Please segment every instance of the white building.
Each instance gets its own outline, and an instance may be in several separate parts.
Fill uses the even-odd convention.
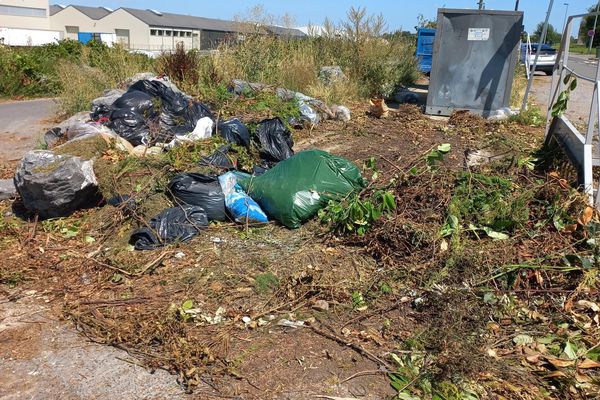
[[[48,5],[48,0],[0,0],[0,40],[4,36],[6,44],[17,45],[25,45],[22,40],[18,43],[6,39],[10,33],[29,31],[30,36],[34,30],[40,35],[46,36],[48,43],[62,38],[77,40],[86,43],[91,40],[97,40],[110,44],[117,42],[130,49],[153,51],[162,51],[174,49],[177,44],[181,44],[187,49],[211,50],[217,47],[219,43],[232,37],[243,30],[243,25],[237,22],[162,12],[155,10],[144,10],[122,7],[115,10],[104,7],[93,7],[73,5],[64,6],[56,5]],[[298,30],[272,26],[267,28],[268,32],[275,35],[287,35],[295,37],[304,37],[304,33]]]

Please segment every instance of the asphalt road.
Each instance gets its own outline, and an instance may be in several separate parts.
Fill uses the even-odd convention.
[[[8,102],[0,103],[0,144],[0,163],[19,160],[25,152],[36,147],[39,138],[52,124],[51,119],[55,114],[57,110],[55,99],[38,99],[34,100]]]
[[[587,125],[587,120],[589,113],[593,96],[594,84],[582,79],[578,79],[578,84],[576,89],[571,94],[567,110],[565,114],[573,123],[580,126]],[[534,81],[532,87],[531,100],[541,108],[544,115],[547,109],[550,95],[552,76],[546,76],[542,73],[538,72],[534,77]],[[598,60],[588,55],[571,54],[569,58],[569,64],[577,74],[592,78],[595,78],[596,68],[598,64]]]
[[[596,71],[598,64],[598,59],[592,57],[588,55],[570,54],[568,65],[578,74],[591,78],[595,79]]]

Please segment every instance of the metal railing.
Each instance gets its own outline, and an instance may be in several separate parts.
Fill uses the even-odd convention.
[[[574,19],[600,15],[600,11],[591,13],[569,16],[565,26],[559,50],[553,71],[553,75],[546,119],[546,143],[553,141],[557,142],[563,149],[578,171],[579,184],[588,196],[590,203],[600,209],[600,198],[598,187],[594,187],[593,176],[593,166],[600,166],[600,134],[597,129],[600,124],[600,62],[596,67],[596,73],[594,77],[588,77],[576,72],[569,65],[569,51]],[[569,74],[579,79],[594,83],[594,87],[591,105],[587,120],[587,130],[583,136],[564,114],[555,117],[551,116],[553,106],[564,89],[564,80]]]
[[[527,80],[532,79],[533,72],[531,70],[531,43],[529,34],[527,34],[525,57],[524,63],[526,68],[526,74]]]

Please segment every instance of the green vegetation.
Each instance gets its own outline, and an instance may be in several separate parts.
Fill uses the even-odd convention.
[[[414,44],[409,38],[397,36],[383,37],[386,25],[381,15],[369,16],[364,8],[351,8],[347,15],[347,20],[338,26],[326,21],[324,35],[320,37],[310,37],[300,40],[288,37],[276,37],[264,34],[259,25],[249,24],[243,41],[224,43],[219,50],[208,55],[200,55],[194,52],[184,52],[182,48],[170,55],[164,55],[157,60],[157,71],[173,77],[186,91],[201,96],[223,91],[218,89],[236,79],[265,83],[303,92],[327,101],[335,102],[378,94],[390,94],[398,85],[413,82],[418,76],[414,54]],[[340,65],[348,79],[331,86],[324,86],[317,78],[320,68],[329,65]],[[338,34],[345,31],[345,35]]]
[[[563,83],[567,87],[560,94],[556,102],[552,107],[552,116],[556,117],[564,113],[567,109],[568,103],[570,96],[571,92],[576,89],[577,85],[577,78],[569,73],[564,79]]]
[[[529,218],[528,202],[534,197],[532,193],[516,186],[509,180],[502,177],[468,173],[458,178],[452,199],[448,208],[448,217],[440,232],[441,236],[452,236],[458,234],[461,230],[465,229],[477,235],[479,231],[494,239],[505,239],[509,237],[505,232],[511,232],[516,227],[521,227],[528,222]]]
[[[255,279],[255,289],[257,293],[262,294],[273,291],[275,289],[279,286],[279,279],[274,274],[270,272],[265,272],[267,273],[258,274]]]
[[[63,110],[67,115],[89,108],[89,102],[105,89],[116,87],[122,81],[132,75],[152,68],[152,60],[142,55],[135,55],[118,46],[110,48],[102,44],[93,41],[85,45],[73,40],[64,40],[57,43],[38,47],[22,48],[0,47],[0,68],[3,72],[0,76],[0,97],[29,97],[60,96]]]
[[[242,40],[234,40],[222,44],[216,53],[201,54],[196,50],[186,51],[180,46],[173,53],[164,54],[154,61],[143,55],[133,54],[118,46],[111,48],[93,41],[85,45],[71,39],[39,47],[23,48],[0,47],[0,97],[27,97],[60,96],[63,114],[69,115],[89,108],[90,101],[102,94],[103,90],[115,87],[137,72],[152,71],[170,76],[181,89],[210,103],[225,104],[232,99],[227,89],[233,79],[241,79],[252,82],[259,82],[302,92],[329,102],[342,102],[374,95],[389,95],[400,85],[412,82],[418,77],[413,42],[408,36],[386,34],[386,23],[381,15],[369,16],[364,8],[351,8],[347,15],[348,20],[337,25],[327,22],[327,28],[323,36],[300,39],[273,36],[265,33],[260,23],[239,23],[247,28]],[[319,68],[330,65],[341,65],[347,79],[326,86],[318,78]],[[273,106],[269,99],[258,98],[254,107],[268,109]],[[288,110],[285,115],[291,114],[295,110]]]
[[[588,35],[588,31],[594,29],[595,17],[593,16],[589,16],[582,19],[579,28],[578,37],[583,40],[585,44],[589,47],[589,43],[590,39]],[[597,24],[593,41],[593,46],[591,47],[596,47],[600,46],[600,24]],[[595,12],[599,2],[594,2],[594,4],[587,8],[587,12],[590,13]]]
[[[548,24],[548,27],[545,40],[545,44],[556,45],[560,44],[562,35],[555,28],[552,24]],[[530,39],[532,43],[538,43],[541,36],[543,30],[544,22],[539,22],[536,28]]]

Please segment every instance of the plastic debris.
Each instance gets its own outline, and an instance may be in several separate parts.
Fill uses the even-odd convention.
[[[320,150],[308,150],[299,153],[288,159],[279,163],[261,176],[239,180],[240,184],[245,188],[247,192],[261,207],[269,217],[278,221],[288,228],[298,228],[304,222],[311,218],[332,199],[340,199],[355,191],[359,190],[366,184],[358,168],[349,161]]]
[[[140,228],[133,231],[130,240],[130,244],[133,244],[136,250],[149,250],[157,248],[176,241],[187,241],[197,235],[200,231],[208,226],[208,221],[206,213],[202,207],[194,206],[180,206],[166,209],[149,221],[149,226]]]
[[[18,167],[14,179],[14,184],[23,201],[24,206],[30,211],[38,213],[41,218],[66,217],[78,209],[97,204],[99,200],[97,192],[97,183],[91,161],[84,161],[80,158],[68,155],[60,155],[44,150],[34,150],[25,154]]]
[[[292,149],[293,145],[293,141],[291,133],[285,126],[283,122],[280,118],[266,119],[259,123],[256,131],[256,135],[259,146],[259,153],[261,157],[268,162],[277,162],[285,160],[292,156],[294,153]]]
[[[179,91],[159,80],[140,80],[129,87],[128,91],[115,101],[111,107],[108,126],[136,146],[142,144],[152,144],[158,142],[170,142],[175,135],[187,135],[195,130],[200,120],[205,117],[212,119],[212,115],[207,107],[201,103],[193,100]],[[202,124],[200,128],[205,128]]]
[[[180,145],[184,143],[208,139],[212,136],[212,134],[214,123],[211,118],[207,117],[203,117],[197,122],[196,126],[192,132],[187,134],[176,134],[171,142],[167,146],[167,148],[171,148]]]
[[[219,181],[225,197],[225,204],[229,212],[237,223],[268,223],[268,218],[257,203],[243,191],[242,187],[237,182],[236,174],[230,172],[223,175],[219,176]]]
[[[178,203],[202,207],[205,211],[209,221],[223,221],[227,220],[224,195],[217,177],[194,173],[184,173],[175,176],[168,185],[168,189],[170,193]]]
[[[217,129],[217,133],[224,138],[230,143],[247,147],[250,145],[250,134],[246,126],[238,119],[234,117],[234,119],[219,123]]]
[[[286,319],[282,319],[277,322],[278,327],[279,326],[297,329],[304,327],[305,323],[304,321],[293,321]]]
[[[318,77],[321,82],[327,86],[331,85],[338,82],[347,80],[347,78],[340,66],[325,66],[320,69]]]
[[[91,117],[93,120],[97,120],[103,117],[108,118],[110,113],[111,107],[115,101],[123,95],[126,91],[119,89],[111,89],[104,92],[103,96],[97,98],[92,101],[92,110]]]
[[[235,169],[235,164],[233,159],[228,155],[231,150],[231,145],[224,145],[217,149],[214,153],[206,157],[203,157],[201,161],[200,160],[200,165],[208,166],[212,167],[221,168],[227,170]]]

